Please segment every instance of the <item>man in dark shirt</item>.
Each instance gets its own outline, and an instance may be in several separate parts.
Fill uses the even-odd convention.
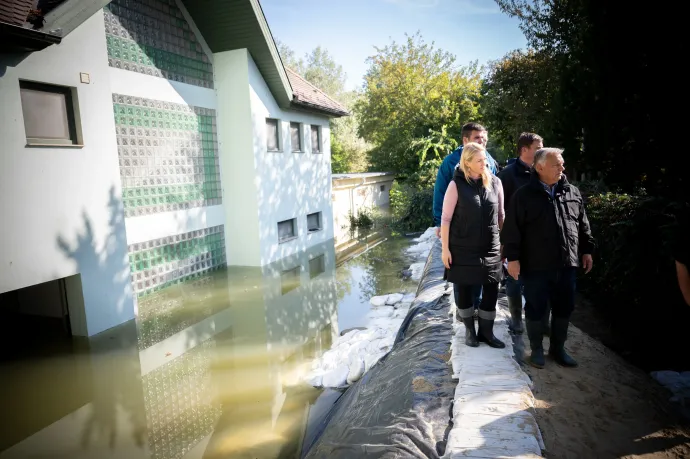
[[[543,138],[535,133],[523,132],[520,136],[517,143],[517,159],[500,171],[497,175],[502,181],[505,202],[507,208],[511,198],[516,190],[530,182],[530,172],[536,151],[543,148]],[[524,331],[522,321],[522,284],[521,279],[517,279],[507,276],[506,281],[506,290],[511,318],[510,331],[521,335]],[[544,316],[545,328],[544,332],[548,335],[549,321],[549,312],[548,307]]]
[[[574,308],[576,284],[576,268],[581,265],[587,274],[593,267],[592,254],[595,246],[579,189],[569,183],[563,174],[564,168],[562,150],[554,148],[542,148],[536,152],[529,183],[517,190],[511,198],[501,236],[505,256],[508,261],[509,275],[515,279],[522,278],[526,302],[525,311],[527,330],[532,352],[528,363],[538,368],[544,368],[545,362],[542,344],[543,336],[542,319],[549,304],[552,308],[551,333],[549,355],[559,364],[573,368],[578,364],[565,350],[569,320]]]

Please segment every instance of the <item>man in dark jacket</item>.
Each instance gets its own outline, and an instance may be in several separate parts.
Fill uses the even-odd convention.
[[[523,132],[520,136],[517,143],[517,159],[502,170],[498,174],[503,186],[506,209],[515,191],[530,182],[530,172],[536,151],[543,148],[543,138],[535,133]],[[506,290],[511,318],[510,330],[518,335],[524,332],[522,322],[522,284],[521,279],[514,279],[510,276],[506,277]],[[548,334],[549,322],[549,308],[544,314],[545,334]]]
[[[526,302],[525,311],[527,330],[532,352],[528,362],[539,369],[545,365],[542,343],[543,337],[542,319],[550,301],[552,309],[551,334],[549,354],[558,364],[573,368],[578,364],[565,350],[569,320],[574,307],[577,267],[581,265],[587,274],[592,269],[594,242],[580,192],[575,186],[570,184],[563,174],[564,168],[562,150],[554,148],[542,148],[536,152],[529,183],[515,192],[508,207],[501,238],[504,249],[503,255],[507,258],[509,275],[515,279],[522,278]]]

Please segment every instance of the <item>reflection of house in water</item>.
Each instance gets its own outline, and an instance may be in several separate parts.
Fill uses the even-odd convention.
[[[34,430],[16,431],[16,444],[0,454],[1,459],[30,457],[85,458],[103,457],[142,458],[194,458],[233,457],[251,453],[258,457],[277,457],[280,451],[297,447],[287,442],[302,426],[306,408],[318,394],[313,388],[297,385],[299,369],[310,357],[327,349],[338,330],[336,309],[335,254],[331,241],[261,268],[236,268],[210,273],[192,282],[179,284],[140,302],[140,320],[117,327],[91,340],[89,353],[68,356],[89,380],[90,390],[80,392],[77,405],[67,411],[55,413],[53,400],[44,398],[47,393],[57,399],[64,394],[41,391],[41,404],[36,403],[36,392],[13,404],[20,424],[23,417],[40,415],[45,422]],[[34,368],[29,365],[3,374],[3,380],[11,382],[21,378],[28,386],[57,385],[71,380],[71,372],[55,372],[51,380],[29,381]],[[298,285],[283,293],[281,274],[294,269],[299,273]]]

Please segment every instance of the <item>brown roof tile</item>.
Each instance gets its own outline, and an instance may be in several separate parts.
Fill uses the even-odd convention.
[[[324,92],[306,80],[298,74],[289,68],[286,68],[287,75],[293,91],[293,103],[305,107],[313,109],[337,116],[345,116],[349,115],[345,107],[330,97]]]
[[[18,26],[22,26],[25,24],[29,11],[33,6],[33,0],[0,0],[0,22],[7,23]]]

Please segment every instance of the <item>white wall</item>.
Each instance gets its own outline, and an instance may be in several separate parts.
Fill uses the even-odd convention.
[[[254,135],[253,144],[256,172],[254,183],[257,191],[256,197],[258,208],[261,249],[260,265],[267,264],[333,238],[334,234],[331,201],[331,164],[329,118],[304,112],[280,109],[271,94],[251,57],[248,62],[252,122]],[[282,152],[268,153],[266,146],[265,118],[276,118],[281,120]],[[297,238],[285,243],[278,243],[277,222],[297,218]],[[303,153],[291,152],[289,125],[290,121],[302,123]],[[322,154],[312,153],[310,125],[321,125]],[[322,230],[309,234],[307,230],[307,213],[322,212]]]
[[[4,140],[0,162],[0,209],[3,218],[0,227],[0,293],[80,273],[83,291],[85,324],[72,324],[75,334],[94,334],[134,317],[123,212],[121,202],[121,190],[104,28],[103,13],[98,12],[65,38],[62,43],[34,53],[17,63],[10,62],[6,56],[0,57],[0,136]],[[84,148],[27,148],[20,100],[19,79],[76,87]],[[80,84],[80,72],[90,73],[91,84]]]
[[[249,88],[248,54],[246,49],[242,49],[214,54],[214,68],[218,107],[217,120],[219,142],[221,173],[221,179],[223,186],[223,206],[227,217],[225,225],[226,258],[229,265],[259,266],[260,254],[259,227],[255,178],[256,173],[253,154],[254,145]]]

